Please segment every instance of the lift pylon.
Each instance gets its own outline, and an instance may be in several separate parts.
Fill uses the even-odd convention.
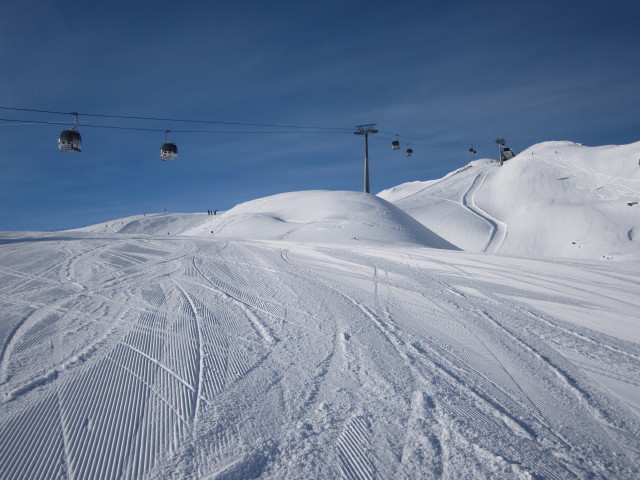
[[[356,130],[353,134],[360,135],[364,135],[365,139],[365,146],[364,169],[364,193],[370,193],[369,176],[368,151],[368,137],[369,133],[378,133],[378,130],[375,128],[377,124],[367,124],[365,125],[360,125],[356,126]]]

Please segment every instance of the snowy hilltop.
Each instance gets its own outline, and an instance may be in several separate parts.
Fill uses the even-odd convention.
[[[243,203],[225,212],[142,214],[64,232],[0,232],[0,479],[30,478],[181,479],[524,479],[640,478],[640,205],[640,145],[588,147],[567,142],[549,142],[531,147],[499,167],[493,160],[476,160],[441,179],[401,185],[375,196],[362,193],[318,191],[284,193]]]
[[[235,238],[249,240],[282,240],[323,243],[350,243],[407,245],[458,250],[458,248],[435,234],[399,208],[378,197],[357,192],[341,191],[305,191],[280,194],[244,203],[218,215],[184,214],[162,214],[129,217],[84,228],[77,231],[133,233],[164,234],[190,236]]]
[[[378,194],[414,217],[434,232],[465,251],[500,253],[519,256],[626,259],[640,257],[640,142],[624,146],[589,147],[569,142],[546,142],[530,147],[500,167],[493,160],[477,160],[437,181],[407,183]]]

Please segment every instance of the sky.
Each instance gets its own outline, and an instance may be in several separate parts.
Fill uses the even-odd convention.
[[[356,125],[376,123],[379,133],[369,135],[370,182],[372,194],[405,182],[439,178],[473,159],[467,149],[476,148],[479,157],[497,156],[496,138],[502,137],[517,152],[544,140],[569,140],[589,145],[626,144],[640,140],[640,68],[636,52],[640,51],[640,3],[629,1],[484,2],[378,1],[269,2],[243,1],[127,2],[0,0],[0,137],[2,144],[0,187],[0,230],[55,230],[78,227],[139,213],[225,210],[245,201],[283,192],[320,189],[363,191],[364,137],[353,135]],[[84,150],[74,154],[59,153],[56,142],[61,130],[73,126],[73,111],[78,112]],[[179,149],[179,159],[163,163],[158,155],[167,130]],[[402,144],[398,152],[389,147],[395,138]],[[414,156],[406,157],[405,148],[413,148]]]

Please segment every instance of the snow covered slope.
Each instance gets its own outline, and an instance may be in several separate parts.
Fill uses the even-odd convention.
[[[185,235],[207,236],[213,230],[214,235],[232,238],[273,240],[286,239],[291,241],[325,243],[347,243],[409,245],[451,249],[458,249],[429,230],[410,216],[386,201],[374,196],[358,192],[340,191],[307,191],[280,194],[244,203],[233,208],[219,218],[209,218],[209,223],[184,231]]]
[[[226,212],[217,215],[197,214],[175,214],[169,213],[129,217],[74,230],[92,232],[143,233],[153,235],[175,235],[269,240],[284,239],[295,241],[327,243],[345,243],[410,245],[458,250],[455,246],[436,235],[412,217],[381,198],[359,192],[341,191],[304,191],[285,193],[263,198],[241,204]]]
[[[137,234],[141,233],[149,235],[179,235],[188,230],[203,223],[208,215],[196,213],[156,213],[158,214],[139,215],[118,219],[72,230],[79,232],[112,233],[120,233]]]
[[[500,253],[531,257],[557,257],[621,259],[640,258],[640,142],[624,146],[589,147],[569,142],[545,142],[531,147],[500,167],[488,160],[478,160],[438,181],[402,185],[378,194],[413,216],[431,230],[464,250]]]
[[[603,478],[636,479],[640,474],[640,301],[637,262],[542,261],[408,246],[230,240],[180,236],[78,232],[0,234],[0,478],[261,479],[339,478],[352,479],[431,478],[528,479]]]

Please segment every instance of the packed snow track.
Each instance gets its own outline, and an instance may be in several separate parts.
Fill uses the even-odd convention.
[[[420,248],[297,244],[293,242],[216,240],[207,238],[61,232],[56,234],[0,234],[0,479],[208,478],[213,479],[278,478],[410,479],[423,478],[640,478],[640,294],[636,263],[532,260]]]

